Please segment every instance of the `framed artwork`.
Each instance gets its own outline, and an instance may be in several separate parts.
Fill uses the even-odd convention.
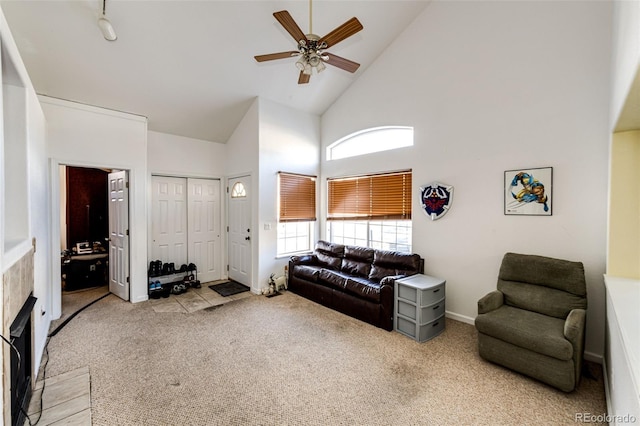
[[[552,167],[547,167],[543,168],[521,169],[505,171],[504,178],[504,215],[525,215],[548,216],[552,216]]]

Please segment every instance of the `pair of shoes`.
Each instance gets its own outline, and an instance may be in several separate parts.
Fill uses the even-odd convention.
[[[196,280],[194,275],[190,273],[190,275],[184,277],[183,282],[186,287],[197,288],[201,288],[201,286],[200,281]]]
[[[182,264],[178,272],[187,272],[188,268],[189,267],[185,264]]]
[[[181,294],[187,291],[185,284],[181,283],[177,283],[172,286],[171,293],[177,295]]]
[[[168,275],[176,273],[175,266],[175,264],[173,263],[164,263],[162,267],[162,275]]]
[[[150,291],[162,290],[162,285],[159,280],[154,282],[151,282],[149,286]]]
[[[156,261],[151,261],[150,264],[148,274],[149,277],[156,277],[162,275],[162,261],[158,260],[154,260]]]
[[[187,268],[188,268],[189,271],[193,271],[197,270],[197,268],[195,264],[194,263],[190,263]]]

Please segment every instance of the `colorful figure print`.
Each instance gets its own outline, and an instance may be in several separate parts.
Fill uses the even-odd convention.
[[[542,204],[543,210],[548,213],[549,207],[547,203],[548,199],[547,195],[545,195],[545,189],[544,184],[535,179],[531,173],[519,172],[513,178],[511,182],[510,191],[513,198],[517,204],[512,207],[516,207],[524,203],[530,203],[534,202]],[[516,193],[513,191],[519,189],[521,189]]]

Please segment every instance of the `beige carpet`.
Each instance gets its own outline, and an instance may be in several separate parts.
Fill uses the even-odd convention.
[[[444,333],[431,341],[420,344],[395,332],[387,332],[325,308],[290,293],[272,298],[255,296],[193,313],[155,313],[149,303],[131,304],[110,296],[93,305],[71,321],[49,343],[50,361],[45,374],[53,376],[84,366],[89,366],[91,380],[92,420],[94,425],[219,425],[250,424],[268,425],[293,424],[342,425],[573,424],[576,413],[604,414],[606,409],[600,366],[590,365],[590,371],[596,378],[584,378],[577,392],[566,394],[482,360],[477,356],[475,328],[449,319]]]

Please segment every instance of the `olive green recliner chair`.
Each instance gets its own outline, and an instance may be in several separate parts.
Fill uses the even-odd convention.
[[[576,389],[580,380],[583,357],[587,300],[583,263],[538,256],[508,253],[503,258],[498,278],[497,289],[478,300],[478,315],[475,322],[478,333],[479,355],[485,359],[541,381],[566,392]]]

